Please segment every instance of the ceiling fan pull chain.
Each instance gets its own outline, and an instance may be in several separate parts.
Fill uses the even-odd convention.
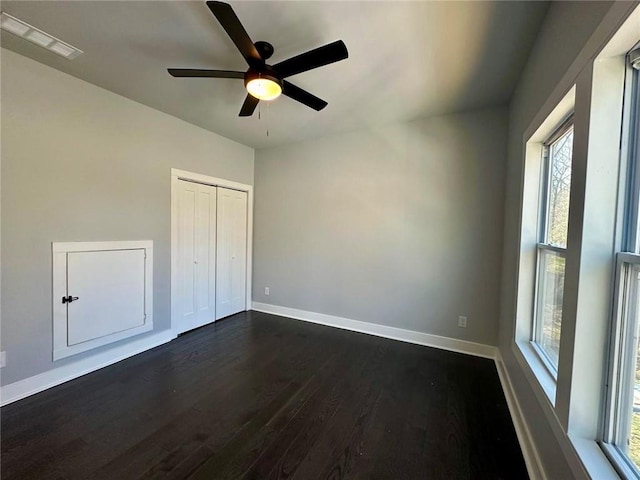
[[[258,116],[259,121],[261,118],[261,111],[260,104],[258,104],[259,109]],[[261,74],[259,71],[258,76],[258,80],[259,82],[261,78]]]
[[[266,124],[266,136],[269,137],[269,119],[270,105],[271,104],[267,103],[267,107]]]

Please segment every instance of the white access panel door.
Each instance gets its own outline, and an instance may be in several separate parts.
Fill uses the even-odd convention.
[[[216,294],[216,319],[222,318],[246,310],[246,277],[247,255],[247,192],[218,187],[217,231]]]
[[[153,330],[153,242],[148,240],[128,241],[74,242],[52,242],[53,284],[52,292],[53,326],[53,360],[57,360]]]
[[[145,249],[132,250],[69,252],[67,259],[67,294],[78,299],[67,303],[68,345],[74,345],[141,326],[145,324]]]
[[[207,324],[215,320],[215,301],[216,283],[215,268],[216,246],[216,188],[212,186],[179,180],[177,188],[178,198],[178,285],[178,329],[179,333]]]

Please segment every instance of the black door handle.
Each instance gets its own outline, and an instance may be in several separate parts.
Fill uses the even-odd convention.
[[[79,297],[65,296],[67,297],[62,297],[62,302],[63,304],[68,303],[70,303],[74,301],[79,299]]]

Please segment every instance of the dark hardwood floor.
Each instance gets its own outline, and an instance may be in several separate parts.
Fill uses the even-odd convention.
[[[1,479],[249,479],[527,479],[526,470],[493,361],[248,311],[182,336],[172,342],[1,409]]]

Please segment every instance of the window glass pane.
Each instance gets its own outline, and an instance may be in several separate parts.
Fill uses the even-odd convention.
[[[621,386],[621,418],[620,431],[618,437],[618,445],[629,457],[636,467],[640,468],[640,351],[638,343],[638,319],[639,309],[640,265],[628,266],[630,270],[626,292],[624,309],[625,323],[627,325],[625,342],[628,349],[624,352],[623,369],[623,376],[624,382]]]
[[[640,355],[640,350],[638,349],[637,334],[635,340],[636,345],[635,352],[635,362],[633,386],[632,414],[629,441],[629,455],[636,466],[640,468],[640,362],[638,362]]]
[[[549,146],[549,170],[547,237],[547,243],[566,248],[567,240],[569,204],[573,139],[573,127]]]
[[[541,249],[538,277],[537,332],[536,341],[551,363],[557,368],[561,329],[563,296],[565,272],[565,256],[551,250]]]
[[[631,122],[629,137],[633,146],[630,155],[630,168],[633,173],[629,173],[631,197],[626,205],[629,221],[627,237],[627,251],[640,252],[640,188],[638,176],[640,175],[640,70],[635,70],[634,75],[634,89],[633,110],[635,114],[634,118]]]

